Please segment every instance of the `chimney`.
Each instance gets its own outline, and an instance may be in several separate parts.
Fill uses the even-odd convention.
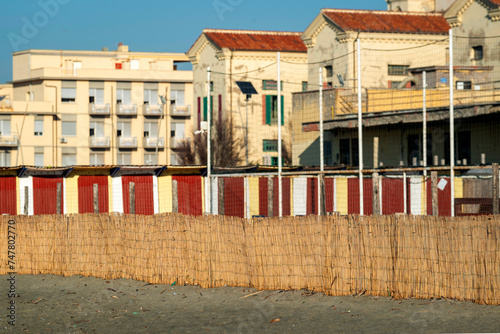
[[[103,52],[108,51],[109,51],[108,47],[103,47],[102,50]]]
[[[123,45],[123,44],[121,41],[118,45],[118,47],[117,51],[120,52],[128,52],[129,50],[127,45]]]

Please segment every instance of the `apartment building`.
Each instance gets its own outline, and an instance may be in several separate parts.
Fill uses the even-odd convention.
[[[278,165],[278,115],[277,52],[280,52],[281,62],[281,95],[282,139],[284,147],[290,151],[292,142],[291,129],[292,92],[301,90],[307,86],[307,50],[300,37],[302,33],[292,32],[205,29],[187,53],[193,67],[195,116],[195,127],[200,128],[203,122],[207,122],[207,68],[211,68],[211,112],[214,120],[224,121],[231,117],[236,134],[244,143],[245,149],[242,148],[240,165],[251,164]],[[256,91],[249,96],[239,88],[238,82],[250,83]]]
[[[192,70],[178,70],[177,66],[190,60],[183,54],[168,53],[132,52],[127,46],[120,43],[116,51],[109,51],[105,48],[101,51],[39,50],[20,51],[13,54],[13,78],[7,101],[0,106],[0,125],[2,132],[0,143],[4,158],[0,162],[2,166],[24,165],[47,166],[92,165],[176,165],[175,148],[191,129]]]

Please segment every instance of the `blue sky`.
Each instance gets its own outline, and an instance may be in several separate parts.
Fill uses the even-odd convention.
[[[0,84],[12,80],[12,52],[30,49],[100,50],[105,46],[114,51],[119,41],[129,45],[130,51],[162,52],[186,52],[204,28],[298,31],[303,31],[318,14],[321,8],[338,8],[386,10],[386,2],[382,0],[333,1],[317,0],[300,1],[280,0],[186,0],[182,1],[148,0],[6,0],[3,4],[0,26]]]

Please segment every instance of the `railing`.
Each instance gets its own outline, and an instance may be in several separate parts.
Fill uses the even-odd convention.
[[[147,116],[161,116],[162,114],[162,108],[160,105],[156,105],[144,104],[143,107],[143,114]]]
[[[423,90],[419,89],[365,89],[362,94],[362,109],[363,113],[393,112],[407,110],[417,110],[423,108]],[[500,89],[488,88],[489,89],[454,90],[454,106],[500,102]],[[335,92],[335,98],[334,115],[356,114],[358,111],[357,93],[353,90],[339,90]],[[449,88],[443,89],[427,89],[426,94],[426,108],[437,108],[449,106]]]
[[[191,107],[190,105],[182,106],[173,105],[172,107],[171,114],[173,116],[190,116],[191,114]]]
[[[121,148],[137,148],[137,137],[118,137],[118,147]]]
[[[110,146],[110,138],[108,137],[102,137],[94,136],[90,136],[89,139],[89,147],[92,148],[109,148]]]
[[[170,148],[175,148],[179,146],[185,139],[186,138],[176,137],[171,137],[170,140]]]
[[[119,104],[116,104],[116,114],[120,116],[133,116],[137,115],[137,104],[127,105],[121,103],[117,103]]]
[[[89,114],[92,115],[109,115],[110,113],[110,106],[109,104],[105,104],[101,105],[93,103],[89,103]]]
[[[18,145],[18,136],[16,135],[0,135],[0,147],[17,147]]]
[[[157,147],[159,148],[163,148],[165,146],[165,142],[163,137],[158,138],[156,137],[144,137],[143,140],[143,147],[146,149],[153,149]]]

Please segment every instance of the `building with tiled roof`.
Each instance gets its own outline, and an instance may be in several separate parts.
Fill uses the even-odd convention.
[[[450,164],[449,124],[450,108],[450,86],[454,89],[455,145],[455,165],[468,165],[499,161],[500,155],[497,147],[500,131],[500,63],[499,53],[500,37],[500,0],[387,0],[389,11],[378,11],[323,9],[301,36],[308,48],[309,83],[312,87],[319,79],[318,70],[323,69],[324,95],[324,122],[325,154],[327,164],[335,165],[358,166],[358,77],[361,82],[364,166],[377,168],[381,165],[371,165],[376,152],[382,166],[422,166],[425,156],[428,166]],[[319,124],[318,109],[319,91],[295,93],[293,99],[293,165],[319,165]],[[423,109],[423,80],[425,72],[426,78],[427,131],[425,136],[422,129]],[[450,79],[450,28],[453,34],[453,56],[454,74]],[[374,153],[373,140],[376,136],[380,149]],[[361,67],[358,71],[358,40],[361,48],[360,57]],[[428,137],[426,147],[423,140],[424,136]]]
[[[240,164],[277,164],[278,149],[277,102],[277,52],[280,52],[282,61],[281,81],[282,95],[283,142],[290,151],[291,144],[291,93],[302,90],[306,85],[307,77],[307,49],[301,38],[302,33],[298,32],[255,31],[239,30],[205,29],[187,53],[193,65],[194,83],[194,110],[195,128],[200,129],[207,118],[207,68],[210,66],[212,86],[211,101],[212,118],[215,122],[226,121],[231,117],[238,139],[248,143],[248,151],[242,151]],[[251,96],[247,103],[247,97],[237,85],[237,81],[251,82],[257,93]]]

